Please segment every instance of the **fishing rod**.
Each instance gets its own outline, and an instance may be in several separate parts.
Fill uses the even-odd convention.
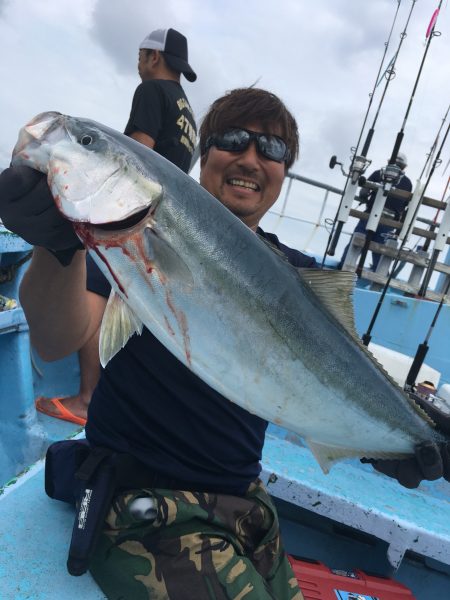
[[[437,166],[441,161],[440,156],[450,130],[450,123],[434,160],[427,179],[425,185],[419,185],[415,188],[421,190],[414,208],[410,206],[407,214],[408,219],[405,233],[406,219],[401,234],[403,237],[401,245],[398,249],[390,272],[382,291],[368,328],[366,332],[362,337],[363,343],[367,346],[371,340],[371,332],[375,323],[384,300],[386,294],[400,258],[401,252],[405,245],[409,235],[412,230],[415,219],[425,194],[427,188]],[[411,211],[412,215],[408,215]]]
[[[377,229],[386,200],[388,194],[402,178],[402,170],[396,163],[399,151],[403,140],[405,128],[415,96],[418,85],[429,49],[433,38],[441,34],[435,30],[437,19],[443,0],[440,0],[438,7],[433,14],[426,32],[426,37],[427,41],[420,65],[402,124],[395,141],[391,156],[386,167],[382,170],[381,174],[382,182],[376,187],[378,187],[372,207],[370,216],[366,225],[366,237],[364,245],[362,249],[358,265],[356,269],[356,273],[360,278],[369,247]]]
[[[432,160],[438,144],[439,138],[441,131],[449,113],[450,109],[450,103],[443,119],[440,127],[436,137],[431,147],[430,152],[427,156],[425,163],[420,176],[420,180],[422,178],[427,168],[428,162],[431,165]],[[438,208],[435,215],[432,223],[427,231],[434,232],[436,225],[437,219],[441,209]],[[429,247],[431,242],[431,238],[426,238],[421,250],[427,251]],[[443,193],[441,198],[441,202],[443,202],[450,182],[450,177],[449,177]],[[427,286],[429,282],[428,280]]]
[[[446,297],[450,289],[450,278],[449,276],[447,284],[432,321],[424,340],[418,347],[412,364],[408,373],[405,384],[405,387],[413,388],[422,365],[429,349],[428,342],[432,334]]]
[[[450,276],[431,324],[423,342],[419,344],[405,382],[405,387],[413,390],[420,370],[423,364],[429,349],[428,342],[432,334],[446,297],[450,289]],[[419,292],[419,296],[424,297],[425,296],[432,273],[436,265],[438,255],[445,246],[450,226],[450,197],[447,197],[447,204],[436,238],[433,255],[426,272]],[[421,174],[421,178],[426,169],[427,165],[437,147],[439,136],[450,110],[450,104],[442,121],[441,125]],[[444,200],[450,181],[449,176],[440,201]],[[427,238],[423,246],[423,250],[428,250],[431,238]],[[435,224],[441,209],[438,209],[434,218]],[[434,231],[434,227],[430,225],[430,231]]]
[[[431,258],[429,262],[420,288],[418,294],[421,297],[425,297],[431,277],[436,265],[439,255],[445,247],[450,229],[450,195],[447,199],[446,207],[438,230],[436,234],[435,241]]]
[[[329,165],[332,169],[339,164],[343,173],[347,178],[340,204],[334,220],[322,261],[322,269],[324,264],[326,255],[333,256],[344,224],[348,219],[351,207],[355,194],[356,184],[360,175],[362,174],[370,163],[366,158],[374,132],[375,120],[367,135],[361,155],[357,154],[375,95],[376,90],[382,77],[380,76],[390,43],[391,38],[397,18],[402,0],[397,0],[397,7],[387,41],[385,43],[385,48],[376,77],[372,91],[369,95],[369,102],[356,146],[352,156],[352,160],[348,174],[345,173],[342,167],[342,163],[338,162],[336,155],[331,158]],[[385,72],[388,73],[387,83],[395,77],[395,71],[391,62]],[[386,87],[378,107],[377,116],[384,98]],[[406,26],[401,34],[401,38],[406,37]],[[416,1],[412,0],[412,8]],[[399,49],[398,47],[395,57],[398,55]],[[336,233],[334,231],[337,222]]]
[[[433,143],[428,154],[423,168],[412,197],[410,201],[408,210],[413,214],[415,207],[420,199],[422,188],[420,183],[428,167],[428,175],[436,151],[442,129],[449,113],[450,105],[449,106]],[[397,238],[402,241],[408,230],[410,220],[407,213],[401,231]],[[432,222],[428,222],[429,226],[428,231],[433,234],[437,225],[437,218],[441,209],[438,208]],[[432,236],[425,238],[425,242],[419,247],[423,252],[427,252],[431,242]],[[396,278],[403,268],[406,263],[401,260],[393,274],[393,278]],[[444,200],[450,181],[450,177],[449,177],[440,201],[444,204]]]
[[[438,208],[434,217],[433,222],[434,223],[430,224],[429,231],[434,232],[437,222],[437,218],[441,210],[442,209]],[[447,180],[447,182],[440,200],[443,204],[448,189],[450,184],[450,176]],[[423,251],[427,251],[429,248],[431,241],[431,237],[427,237],[421,248]]]
[[[439,140],[440,135],[446,120],[450,111],[450,103],[442,120],[441,125],[438,131],[434,141],[430,149],[430,153],[428,155],[421,173],[419,179],[422,179],[428,166],[431,165]]]

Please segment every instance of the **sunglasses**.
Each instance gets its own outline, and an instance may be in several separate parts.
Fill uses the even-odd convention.
[[[221,134],[208,137],[206,141],[205,150],[206,152],[211,146],[215,146],[219,150],[231,152],[242,152],[246,150],[252,141],[255,141],[258,153],[270,160],[278,162],[286,162],[290,157],[290,152],[284,140],[278,136],[274,135],[255,132],[241,128],[233,128]]]

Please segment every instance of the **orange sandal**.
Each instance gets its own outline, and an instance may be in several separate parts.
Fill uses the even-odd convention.
[[[48,399],[52,404],[58,411],[58,413],[53,413],[48,411],[42,404],[42,400],[46,398],[41,396],[35,399],[35,404],[36,410],[46,415],[73,423],[78,425],[85,426],[86,424],[86,419],[79,417],[75,415],[64,406],[61,401],[65,397],[57,397]]]

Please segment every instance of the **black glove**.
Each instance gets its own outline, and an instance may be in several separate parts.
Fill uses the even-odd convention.
[[[404,460],[374,460],[362,459],[361,462],[371,463],[376,470],[388,476],[396,479],[403,486],[409,488],[416,488],[422,480],[435,480],[443,477],[450,482],[450,442],[433,443],[428,441],[418,444],[415,448],[415,456]],[[436,424],[438,430],[446,435],[450,435],[450,416],[445,415],[426,401],[416,397],[415,399]]]
[[[18,235],[34,246],[41,246],[51,251],[63,266],[69,265],[76,251],[83,248],[83,246],[76,235],[70,222],[62,217],[55,204],[44,174],[28,167],[19,166],[5,169],[0,175],[0,216],[6,228]]]

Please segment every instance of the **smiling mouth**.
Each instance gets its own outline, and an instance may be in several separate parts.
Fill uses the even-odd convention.
[[[226,180],[228,184],[233,186],[251,190],[256,191],[260,191],[260,187],[257,183],[237,178],[230,178]]]

